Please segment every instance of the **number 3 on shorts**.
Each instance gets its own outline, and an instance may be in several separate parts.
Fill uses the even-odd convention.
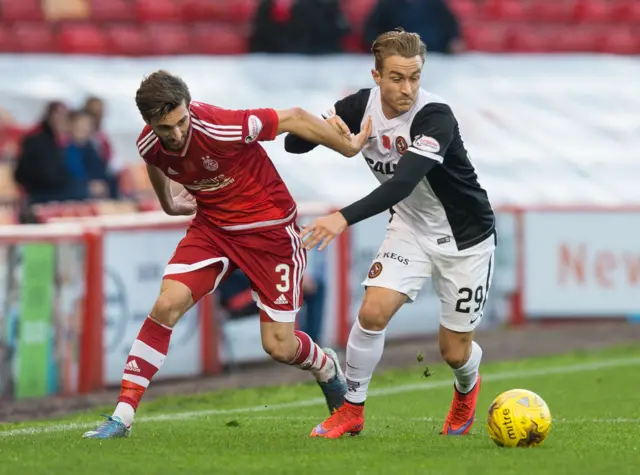
[[[276,285],[276,289],[280,292],[285,293],[290,290],[290,266],[286,264],[282,263],[283,264],[278,264],[275,268],[275,272],[279,274],[281,279],[282,283]]]

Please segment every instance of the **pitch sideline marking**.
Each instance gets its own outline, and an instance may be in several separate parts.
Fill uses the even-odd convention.
[[[555,423],[567,424],[640,424],[640,418],[553,418],[551,422]],[[432,422],[440,424],[444,422],[444,418],[428,417],[416,417],[406,418],[394,416],[367,416],[367,420],[390,422]],[[276,421],[299,422],[318,422],[318,416],[254,416],[249,420],[254,421]]]
[[[325,404],[325,398],[314,398],[306,400],[269,405],[264,405],[231,409],[213,409],[154,415],[137,418],[135,423],[169,421],[179,421],[202,417],[254,413],[313,406]],[[608,360],[596,362],[520,371],[510,371],[494,373],[483,375],[483,382],[493,382],[526,377],[532,377],[594,371],[602,369],[628,366],[640,364],[640,357]],[[96,427],[96,422],[86,422],[82,423],[70,423],[28,428],[0,431],[0,438],[25,435],[34,435],[88,429]],[[431,382],[415,383],[386,388],[374,389],[369,392],[369,396],[384,396],[406,393],[421,390],[428,391],[452,386],[452,382],[448,380]],[[614,419],[620,421],[628,421],[625,419]],[[598,419],[602,421],[607,421],[607,419]],[[588,422],[588,418],[582,422]]]

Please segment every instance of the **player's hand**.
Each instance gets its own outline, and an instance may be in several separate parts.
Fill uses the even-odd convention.
[[[313,249],[316,245],[320,244],[319,251],[324,250],[331,241],[338,235],[346,229],[348,223],[344,217],[340,212],[336,212],[330,215],[318,218],[308,225],[304,226],[300,235],[304,242],[305,249],[309,250]],[[307,236],[309,238],[304,241]]]
[[[347,141],[347,150],[344,154],[345,156],[350,157],[357,155],[366,144],[371,133],[372,129],[372,120],[370,116],[369,116],[366,121],[359,134],[356,135],[352,134],[345,138]]]
[[[342,119],[339,115],[334,115],[325,120],[337,131],[346,137],[350,137],[352,135],[350,129]]]
[[[178,195],[173,198],[173,205],[171,214],[176,216],[183,215],[190,215],[194,214],[197,210],[197,206],[195,198],[185,189],[182,189]]]

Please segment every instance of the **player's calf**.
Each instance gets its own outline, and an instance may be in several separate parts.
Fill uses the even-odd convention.
[[[482,350],[479,345],[472,340],[473,332],[455,332],[441,326],[439,336],[440,350],[443,358],[452,369],[455,377],[453,400],[442,430],[442,435],[463,435],[468,434],[475,420],[475,413],[480,384],[479,366],[482,358]]]
[[[261,326],[261,333],[263,348],[271,357],[277,361],[299,367],[301,369],[310,371],[319,382],[329,381],[336,373],[335,362],[305,333],[295,329],[295,323],[268,322],[262,321]]]
[[[452,369],[456,380],[455,384],[457,389],[462,393],[467,393],[472,390],[476,382],[482,355],[482,350],[480,346],[473,341],[473,332],[455,332],[446,328],[441,325],[439,333],[439,345],[441,354],[444,360]]]
[[[326,399],[329,410],[333,412],[342,406],[347,389],[346,380],[340,368],[336,353],[329,349],[322,349],[304,332],[295,330],[295,323],[268,322],[264,317],[261,323],[262,342],[264,350],[275,360],[294,366],[312,373],[316,379]]]
[[[113,438],[128,435],[132,423],[138,406],[151,380],[164,363],[168,350],[173,327],[182,316],[193,304],[191,292],[187,286],[179,282],[170,280],[164,280],[162,285],[161,292],[149,316],[144,322],[127,358],[122,379],[121,389],[117,405],[113,414],[108,420],[95,430],[85,433],[86,438]]]

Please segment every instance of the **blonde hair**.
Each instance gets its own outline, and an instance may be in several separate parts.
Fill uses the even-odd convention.
[[[411,58],[416,56],[420,56],[424,64],[426,53],[426,46],[417,33],[406,32],[401,27],[396,29],[379,35],[373,43],[371,50],[375,58],[375,67],[377,71],[382,71],[384,59],[388,57],[396,55],[406,58]]]

